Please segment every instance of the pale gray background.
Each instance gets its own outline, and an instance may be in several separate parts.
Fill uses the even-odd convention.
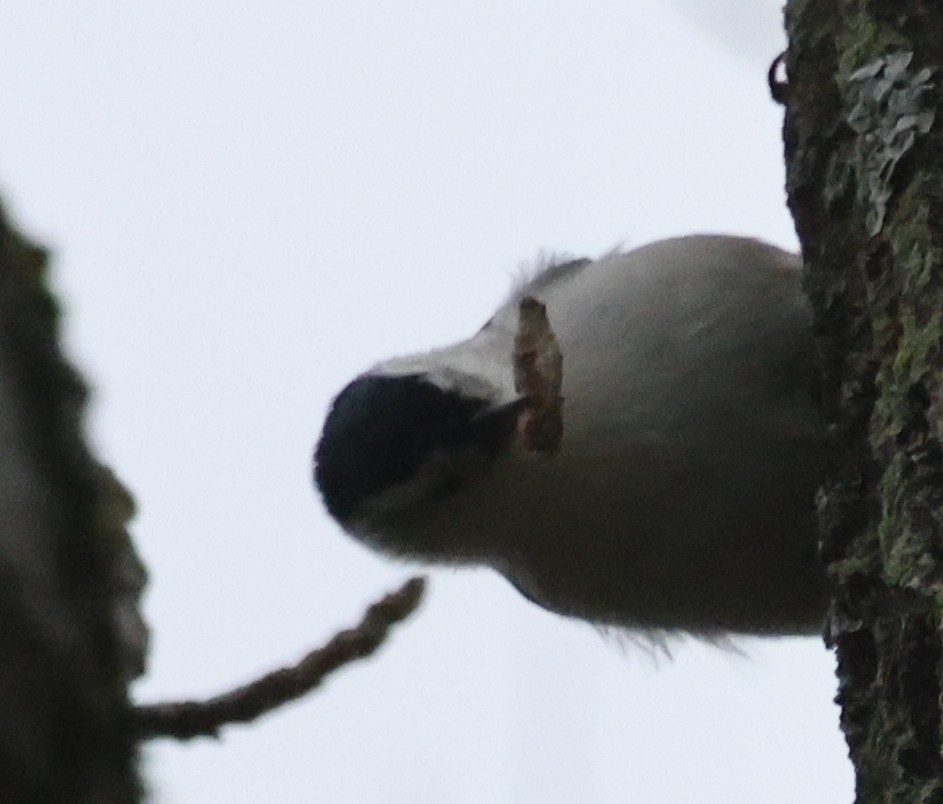
[[[765,70],[783,44],[777,0],[606,2],[44,2],[5,2],[0,14],[0,191],[22,226],[55,249],[54,282],[65,300],[68,349],[96,385],[89,425],[96,447],[135,491],[141,507],[133,532],[152,575],[145,610],[156,634],[150,672],[135,690],[140,700],[214,693],[292,658],[358,618],[365,604],[409,574],[352,543],[324,516],[310,483],[310,453],[330,397],[354,374],[381,357],[442,344],[474,332],[506,292],[519,262],[546,248],[587,256],[680,233],[720,231],[756,235],[791,248],[796,242],[782,191],[780,111],[767,97]],[[155,743],[144,756],[156,803],[227,802],[520,802],[684,802],[836,804],[852,798],[852,778],[834,704],[833,659],[817,640],[743,641],[746,658],[688,642],[668,662],[535,608],[487,571],[437,571],[424,610],[374,660],[335,676],[320,693],[251,727],[229,728],[220,742]]]

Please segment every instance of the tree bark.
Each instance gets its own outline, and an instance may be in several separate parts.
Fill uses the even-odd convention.
[[[58,347],[58,307],[45,282],[47,254],[12,228],[0,207],[0,804],[136,804],[143,796],[136,766],[139,741],[158,736],[186,739],[199,735],[215,735],[227,723],[248,722],[312,691],[332,672],[373,654],[386,640],[392,628],[418,608],[425,583],[416,577],[368,608],[359,626],[338,632],[325,646],[309,652],[298,665],[279,669],[237,689],[205,701],[160,702],[134,708],[128,698],[128,683],[144,672],[149,637],[138,606],[147,575],[134,550],[126,526],[134,511],[133,499],[111,472],[90,456],[83,434],[86,388]]]
[[[142,798],[136,767],[136,739],[127,692],[128,682],[142,670],[147,635],[136,606],[145,577],[124,527],[134,505],[117,480],[90,457],[82,431],[86,388],[59,351],[56,303],[45,284],[46,253],[13,230],[0,208],[0,539],[0,801],[21,804],[130,804]]]
[[[788,35],[785,140],[788,197],[806,260],[806,288],[812,301],[823,370],[822,404],[829,424],[830,467],[819,501],[822,552],[835,585],[827,635],[837,650],[841,720],[856,771],[857,802],[943,802],[943,771],[941,731],[941,604],[943,600],[943,446],[941,442],[941,376],[943,325],[943,129],[939,65],[943,64],[943,6],[936,0],[790,0],[785,10]]]

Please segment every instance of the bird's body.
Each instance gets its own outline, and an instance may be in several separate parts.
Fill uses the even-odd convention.
[[[824,428],[812,397],[814,370],[810,312],[800,287],[800,263],[797,257],[756,241],[732,237],[700,236],[663,241],[626,253],[552,266],[525,283],[474,337],[445,349],[382,363],[353,382],[335,401],[316,454],[316,477],[329,510],[349,532],[387,553],[429,561],[490,566],[505,575],[524,595],[545,608],[600,624],[716,635],[726,633],[789,634],[819,632],[825,614],[826,584],[816,551],[814,496],[822,475]],[[563,356],[563,437],[554,454],[537,456],[514,441],[521,396],[514,386],[513,355],[520,299],[527,295],[543,303]]]

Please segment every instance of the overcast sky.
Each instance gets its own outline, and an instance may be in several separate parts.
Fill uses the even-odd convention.
[[[53,282],[65,302],[67,349],[96,386],[88,424],[96,449],[136,493],[140,509],[133,534],[152,575],[144,609],[155,634],[149,674],[134,690],[138,700],[213,694],[299,656],[358,618],[367,603],[411,574],[352,542],[325,516],[310,484],[310,455],[331,396],[355,374],[383,357],[445,344],[473,333],[505,295],[519,264],[543,250],[590,256],[670,235],[711,231],[755,235],[792,249],[796,240],[784,202],[779,109],[767,97],[765,70],[783,44],[777,0],[530,2],[73,2],[6,2],[0,12],[0,193],[21,227],[55,250]],[[220,741],[154,745],[145,751],[145,773],[157,804],[277,802],[567,804],[578,802],[829,804],[851,800],[853,783],[835,706],[833,659],[818,640],[741,641],[744,656],[693,643],[680,643],[670,661],[540,610],[488,571],[435,571],[424,607],[374,659],[339,673],[317,694],[250,727],[228,728]]]

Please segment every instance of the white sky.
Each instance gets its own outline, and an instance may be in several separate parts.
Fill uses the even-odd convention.
[[[782,191],[780,110],[767,99],[765,69],[782,45],[777,0],[641,2],[220,2],[46,2],[7,2],[0,11],[0,193],[25,229],[56,250],[54,281],[66,302],[68,349],[97,386],[89,422],[96,447],[135,491],[141,508],[133,533],[152,574],[145,610],[155,635],[149,676],[135,689],[140,700],[216,693],[292,659],[358,619],[366,604],[410,573],[353,544],[324,516],[310,482],[310,453],[331,396],[353,375],[384,356],[436,346],[472,334],[504,295],[519,261],[548,248],[585,256],[674,234],[714,231],[753,234],[791,248],[795,239]],[[661,662],[530,605],[499,578],[484,571],[436,571],[424,608],[375,659],[335,675],[321,692],[250,727],[229,728],[220,742],[158,743],[146,750],[145,770],[157,804],[270,802],[570,804],[574,802],[832,803],[851,800],[853,781],[838,723],[832,658],[817,640],[743,641],[748,658],[689,643]]]

